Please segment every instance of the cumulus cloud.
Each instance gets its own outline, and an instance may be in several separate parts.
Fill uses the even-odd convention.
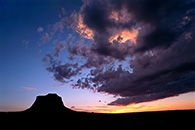
[[[61,82],[65,82],[81,74],[83,69],[88,69],[91,71],[84,77],[78,78],[77,82],[72,84],[74,87],[91,89],[98,92],[104,92],[106,93],[121,96],[115,101],[108,104],[111,105],[125,105],[156,100],[179,95],[180,94],[190,92],[195,90],[195,57],[194,53],[195,47],[195,32],[194,1],[172,0],[117,0],[93,0],[89,1],[85,1],[79,12],[74,11],[69,17],[65,17],[63,18],[53,26],[56,33],[55,28],[62,32],[65,24],[69,28],[71,28],[81,36],[81,38],[89,39],[91,44],[86,44],[82,41],[72,42],[71,38],[67,38],[68,40],[63,42],[55,41],[56,46],[54,54],[47,54],[43,61],[47,61],[49,65],[47,68],[48,71],[53,73],[55,79]],[[58,58],[62,49],[67,49],[69,55],[68,57],[71,62],[63,63]],[[44,41],[49,41],[49,34],[44,33]],[[73,37],[71,34],[67,37]]]
[[[94,37],[95,42],[96,46],[94,46],[94,50],[98,53],[106,55],[112,55],[112,49],[108,49],[110,48],[108,39],[112,36],[112,32],[116,32],[116,29],[126,29],[130,30],[135,29],[138,25],[141,29],[137,39],[137,45],[135,51],[143,52],[144,51],[155,48],[162,48],[162,47],[166,48],[173,44],[182,33],[186,30],[190,28],[193,23],[192,16],[193,3],[184,1],[177,1],[173,0],[169,1],[168,0],[162,1],[149,0],[147,1],[143,0],[139,1],[129,0],[124,0],[120,1],[114,0],[109,1],[99,1],[91,2],[84,8],[82,12],[84,24],[85,24],[91,29],[95,32]],[[113,11],[121,13],[125,8],[127,10],[126,13],[132,14],[129,16],[131,20],[126,20],[126,22],[116,22],[109,18]],[[183,19],[187,19],[187,23],[183,24]],[[123,19],[129,19],[128,18]]]

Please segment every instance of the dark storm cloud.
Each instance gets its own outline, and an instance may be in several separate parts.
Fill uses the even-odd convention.
[[[136,103],[152,101],[169,97],[174,96],[176,96],[182,93],[191,92],[189,91],[194,91],[195,87],[194,88],[195,80],[195,71],[194,71],[187,74],[181,76],[175,80],[161,86],[160,86],[153,88],[147,90],[148,92],[144,94],[140,95],[130,96],[129,97],[127,96],[123,98],[119,98],[116,100],[108,104],[111,105],[127,105],[132,103]]]
[[[124,60],[125,57],[130,53],[128,49],[125,50],[124,48],[130,48],[129,46],[122,44],[124,45],[121,45],[115,41],[115,46],[112,45],[109,41],[110,36],[112,36],[112,28],[123,28],[123,29],[127,28],[130,30],[133,25],[136,25],[132,21],[128,23],[118,23],[114,22],[109,18],[112,10],[110,1],[106,1],[102,0],[103,1],[98,0],[96,1],[90,1],[81,12],[82,17],[83,15],[83,20],[84,24],[88,27],[93,30],[94,34],[93,40],[94,38],[94,43],[91,49],[91,51],[92,51],[101,55],[107,56],[111,56],[120,60]]]
[[[130,46],[127,44],[120,44],[119,42],[115,41],[114,40],[113,44],[108,42],[102,41],[104,39],[98,39],[97,41],[99,42],[97,43],[93,46],[92,47],[91,51],[92,51],[98,54],[105,56],[110,56],[119,60],[124,60],[126,56],[130,56],[131,52],[133,51],[131,46]]]
[[[195,2],[191,1],[182,1],[158,0],[160,1],[152,0],[140,0],[136,1],[132,0],[125,0],[117,1],[118,0],[107,2],[104,6],[102,1],[97,1],[92,4],[87,5],[83,12],[84,14],[84,23],[95,32],[94,39],[94,44],[91,50],[96,53],[101,55],[113,57],[117,59],[124,60],[126,57],[134,55],[136,57],[130,61],[130,65],[133,69],[133,73],[129,73],[129,71],[123,70],[120,65],[116,71],[113,67],[107,70],[99,69],[92,71],[92,77],[79,80],[79,84],[91,88],[95,86],[99,92],[104,92],[121,96],[122,97],[108,105],[127,105],[133,103],[137,103],[151,101],[173,96],[195,90],[194,76],[195,64],[195,59],[194,52],[195,48],[194,33],[194,14],[193,16]],[[141,30],[138,36],[136,45],[133,47],[126,45],[122,50],[120,44],[113,45],[109,43],[108,39],[112,33],[108,28],[119,28],[116,23],[114,23],[108,18],[108,14],[113,10],[119,11],[123,8],[127,8],[129,13],[133,14],[133,21],[129,22],[128,30],[132,28],[136,25],[140,26]],[[119,27],[124,29],[128,26],[121,26]],[[190,34],[188,38],[185,35]],[[99,19],[94,20],[95,17]]]
[[[182,93],[190,92],[195,90],[195,84],[194,82],[195,76],[194,72],[195,68],[195,54],[194,56],[195,44],[194,39],[188,40],[183,37],[181,37],[178,42],[172,45],[169,49],[153,50],[153,52],[148,53],[144,55],[138,54],[136,58],[129,63],[133,69],[133,73],[127,73],[121,70],[120,75],[124,75],[119,80],[117,76],[115,76],[110,80],[103,81],[103,85],[97,89],[99,91],[119,95],[124,98],[118,98],[120,99],[115,101],[109,104],[112,105],[126,105],[132,103],[136,103],[156,100],[168,97],[175,96]],[[117,75],[114,72],[113,75]]]
[[[93,34],[92,44],[88,46],[81,42],[80,41],[74,44],[71,42],[67,42],[67,50],[69,53],[69,58],[73,62],[63,64],[55,59],[54,57],[59,55],[60,52],[64,47],[59,44],[59,48],[56,46],[56,55],[48,54],[44,60],[50,64],[47,70],[53,73],[56,80],[63,82],[81,74],[84,68],[91,69],[90,73],[87,76],[79,78],[77,82],[72,85],[75,87],[92,89],[92,90],[120,96],[116,101],[109,103],[109,105],[127,105],[133,103],[138,103],[156,100],[179,95],[180,94],[190,92],[195,90],[195,22],[194,24],[195,16],[194,17],[195,9],[195,1],[189,0],[104,0],[96,0],[92,1],[85,1],[84,4],[79,12],[73,12],[70,17],[62,19],[62,23],[73,29],[77,28],[79,21],[79,16],[82,16],[83,20],[84,28],[90,29]],[[122,37],[119,36],[111,42],[109,40],[117,31],[126,30],[131,31],[138,28],[140,28],[135,45],[130,41],[121,44]],[[114,11],[119,12],[119,16],[122,10],[126,8],[128,15],[121,21],[117,21],[110,18],[110,14]],[[122,62],[125,60],[131,70],[124,68]],[[121,62],[122,65],[114,66],[114,61]],[[74,62],[74,60],[79,60],[79,64]]]
[[[189,20],[187,24],[181,25],[183,18],[187,15],[190,19],[193,15],[195,3],[191,1],[175,0],[137,0],[139,1],[131,0],[119,0],[121,1],[116,0],[106,1],[97,0],[92,2],[85,7],[82,12],[84,19],[84,23],[95,32],[95,45],[93,49],[94,51],[103,55],[108,55],[112,56],[116,58],[122,58],[112,54],[116,53],[120,55],[124,58],[128,54],[122,55],[121,52],[110,47],[108,39],[111,33],[107,28],[116,28],[131,29],[138,25],[142,28],[140,35],[138,35],[137,44],[135,51],[142,52],[158,47],[162,48],[166,48],[173,44],[182,33],[187,29],[191,27],[190,25],[193,24],[193,19]],[[116,23],[109,19],[109,15],[112,10],[119,11],[126,8],[131,15],[132,13],[132,19],[125,23]],[[115,53],[112,53],[113,50]]]
[[[111,21],[108,20],[109,14],[109,8],[105,8],[108,6],[108,2],[107,2],[104,0],[101,1],[97,0],[99,1],[94,1],[89,3],[84,9],[83,11],[84,17],[84,23],[87,24],[88,27],[94,30],[97,30],[97,32],[105,32],[107,26],[110,26],[111,23],[112,25]]]

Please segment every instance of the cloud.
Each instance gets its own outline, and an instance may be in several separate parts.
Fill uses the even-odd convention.
[[[41,60],[48,65],[46,69],[47,71],[53,73],[55,80],[59,81],[63,83],[67,83],[70,78],[74,76],[78,75],[78,73],[80,70],[78,68],[78,63],[72,64],[68,63],[62,64],[62,62],[61,61],[56,59],[54,55],[53,54],[49,53],[47,54],[46,54],[44,58]]]
[[[55,79],[58,81],[65,83],[68,82],[64,79],[70,79],[72,77],[77,75],[79,71],[80,70],[76,69],[78,65],[79,64],[71,64],[68,63],[60,65],[56,66],[54,63],[51,67],[49,67],[46,69],[50,72],[53,72],[54,74]]]
[[[122,30],[130,30],[140,27],[140,32],[137,37],[134,41],[137,41],[137,45],[134,51],[139,52],[143,52],[155,48],[166,48],[173,44],[182,33],[186,30],[190,28],[193,23],[191,18],[193,14],[190,12],[193,7],[193,3],[179,0],[179,1],[172,0],[170,1],[167,0],[163,1],[147,0],[149,1],[143,0],[139,1],[129,0],[123,0],[119,1],[113,0],[108,1],[94,1],[89,3],[85,7],[81,12],[83,19],[85,25],[91,29],[94,33],[95,46],[94,47],[95,52],[99,53],[103,55],[109,55],[118,58],[111,52],[116,50],[114,49],[110,49],[109,43],[109,39],[113,36],[113,32],[116,32],[117,29]],[[127,15],[123,20],[115,22],[109,15],[113,16],[113,12],[120,14],[120,16]],[[183,21],[187,21],[184,25]],[[130,20],[126,20],[129,18],[130,16]]]
[[[62,14],[65,15],[66,13],[65,9],[62,7],[61,10],[62,10]]]
[[[28,90],[32,91],[37,89],[38,88],[26,87],[22,87],[22,89]]]
[[[62,18],[61,22],[63,25],[67,25],[68,28],[71,28],[75,31],[81,35],[81,37],[85,38],[90,39],[92,40],[93,38],[94,32],[83,23],[83,18],[81,14],[81,13],[74,12],[68,17]]]
[[[63,83],[67,83],[68,82],[75,76],[81,75],[83,69],[98,68],[100,68],[105,65],[109,64],[113,62],[113,59],[109,57],[105,57],[97,54],[89,50],[91,49],[85,45],[82,44],[82,42],[75,42],[77,43],[73,45],[72,46],[70,42],[67,43],[67,50],[69,53],[69,60],[73,61],[71,62],[73,63],[64,63],[59,59],[59,55],[61,51],[61,50],[65,48],[65,45],[62,43],[64,42],[54,41],[55,44],[57,44],[55,48],[54,49],[54,53],[47,53],[43,59],[42,60],[43,62],[47,64],[47,71],[53,73],[55,80],[59,81]],[[83,62],[83,64],[79,64],[78,62]],[[83,61],[84,59],[85,61],[85,62]]]
[[[43,33],[42,36],[42,43],[46,43],[50,41],[51,39],[50,35],[48,34],[50,33],[45,32],[47,33]]]
[[[116,100],[108,104],[111,105],[129,105],[127,104],[146,102],[176,96],[180,94],[190,92],[195,90],[195,57],[194,53],[195,47],[195,32],[194,1],[172,0],[122,0],[94,0],[90,1],[84,1],[84,4],[78,12],[75,11],[68,17],[61,18],[61,22],[56,22],[53,26],[53,33],[62,32],[65,25],[80,34],[81,38],[89,39],[90,45],[84,40],[77,40],[77,42],[73,42],[73,34],[69,35],[65,42],[61,42],[57,40],[54,42],[56,46],[53,53],[47,53],[43,61],[48,63],[47,70],[54,75],[55,80],[65,83],[70,81],[77,76],[77,81],[71,84],[74,87],[91,89],[98,92],[103,92],[120,97]],[[62,49],[66,49],[68,54],[68,60],[63,63],[59,57]],[[49,33],[44,33],[43,41],[50,41]],[[89,70],[85,76],[81,76],[85,69]]]
[[[29,40],[22,40],[22,42],[25,46],[25,49],[28,49],[29,44]]]
[[[43,32],[44,31],[43,27],[38,27],[37,30],[39,33]]]
[[[119,98],[116,100],[108,104],[111,105],[128,105],[133,103],[137,103],[144,102],[152,101],[165,98],[174,96],[178,96],[180,94],[189,92],[194,91],[195,87],[194,88],[195,81],[194,83],[195,71],[194,71],[184,75],[183,75],[179,77],[175,80],[169,82],[165,84],[153,87],[150,87],[146,90],[144,90],[148,92],[140,92],[140,94],[133,94],[135,95],[130,94],[130,96],[126,96],[123,98]]]
[[[53,42],[55,45],[54,51],[55,49],[54,56],[60,57],[59,56],[60,54],[63,49],[65,48],[65,43],[64,45],[65,41],[60,41],[54,40]]]
[[[192,6],[188,2],[180,1],[155,1],[151,0],[147,1],[128,1],[125,0],[121,1],[112,1],[109,3],[112,9],[108,9],[107,5],[101,6],[104,2],[100,1],[88,5],[84,11],[84,23],[95,32],[94,38],[95,44],[92,48],[92,51],[105,56],[111,56],[117,59],[123,60],[129,56],[135,56],[135,58],[130,61],[130,65],[133,70],[133,73],[122,69],[120,65],[116,71],[112,68],[98,73],[84,82],[87,83],[92,83],[99,87],[96,89],[100,92],[106,92],[106,93],[119,95],[123,97],[109,104],[112,105],[127,105],[132,103],[136,103],[156,100],[195,90],[194,84],[191,80],[195,77],[194,72],[194,62],[195,58],[193,52],[195,48],[194,41],[192,38],[191,33],[184,33],[192,30],[189,28],[194,28],[194,24],[192,22],[192,11],[191,13]],[[118,12],[127,7],[128,13],[132,14],[133,21],[127,21],[128,27],[135,29],[137,25],[141,28],[137,37],[135,46],[124,44],[126,46],[121,50],[121,44],[115,41],[118,45],[114,46],[107,41],[113,34],[111,31],[115,28],[119,28],[122,30],[127,28],[124,23],[117,24],[109,20],[109,13],[113,10]],[[94,16],[97,16],[98,20],[94,20]],[[189,40],[187,43],[186,39],[187,35]],[[181,80],[182,76],[187,77]],[[189,22],[183,22],[184,19]],[[118,24],[122,26],[116,26]],[[104,8],[99,7],[106,7]]]
[[[78,41],[74,44],[74,45],[70,43],[72,42],[68,42],[68,46],[69,58],[71,59],[76,56],[80,56],[87,57],[85,56],[89,55],[89,48],[85,45],[83,44],[79,41]]]
[[[96,73],[91,76],[94,76],[88,79],[93,82],[97,86],[97,91],[101,92],[105,92],[111,94],[118,95],[122,97],[111,103],[108,105],[127,105],[133,103],[137,103],[157,100],[162,99],[167,97],[176,96],[183,93],[190,92],[195,90],[195,84],[194,80],[195,76],[194,69],[195,71],[195,58],[193,50],[195,49],[194,40],[189,41],[185,39],[183,35],[182,35],[175,44],[174,44],[168,49],[153,49],[151,53],[151,51],[144,54],[136,54],[134,59],[130,59],[130,65],[133,70],[133,73],[124,69],[120,65],[117,69],[110,68],[105,71],[101,71]]]

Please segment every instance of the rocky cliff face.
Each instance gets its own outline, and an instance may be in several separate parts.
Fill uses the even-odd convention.
[[[56,94],[52,94],[50,93],[44,96],[37,96],[36,100],[35,101],[32,106],[28,109],[25,111],[30,112],[35,112],[48,113],[65,112],[69,112],[73,111],[65,107],[62,101],[62,98]]]

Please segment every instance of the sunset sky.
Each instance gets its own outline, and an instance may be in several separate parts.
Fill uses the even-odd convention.
[[[0,103],[0,111],[20,111],[29,108],[35,100],[37,95],[45,95],[48,93],[56,93],[62,97],[65,106],[71,109],[78,111],[108,113],[118,113],[148,111],[171,110],[195,109],[195,21],[195,0],[0,0]]]

